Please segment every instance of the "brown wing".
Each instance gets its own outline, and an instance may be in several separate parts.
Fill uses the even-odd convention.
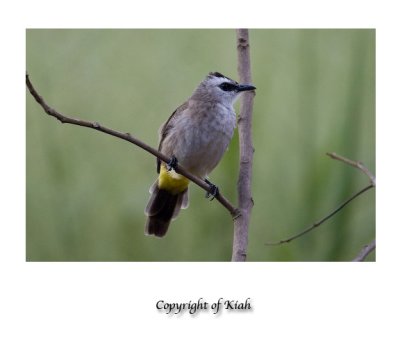
[[[173,121],[178,114],[179,116],[181,112],[187,108],[188,103],[186,101],[185,103],[178,107],[171,115],[168,119],[161,127],[159,132],[160,138],[159,146],[158,147],[158,151],[161,151],[162,144],[165,138],[168,134],[170,130],[173,126]],[[161,160],[157,158],[157,173],[159,173],[160,172]]]

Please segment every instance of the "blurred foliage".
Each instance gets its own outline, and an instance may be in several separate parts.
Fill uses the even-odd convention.
[[[257,88],[254,110],[254,164],[253,195],[255,203],[250,227],[248,261],[348,261],[355,257],[362,247],[375,237],[375,194],[373,189],[357,199],[332,219],[303,238],[278,247],[267,247],[263,243],[281,239],[298,232],[323,216],[369,182],[360,171],[326,157],[325,152],[333,151],[352,159],[362,161],[374,174],[375,170],[375,30],[250,30],[253,81]],[[155,158],[126,142],[85,128],[62,124],[47,116],[27,92],[26,96],[27,120],[27,211],[26,254],[29,261],[230,261],[233,228],[230,216],[217,201],[209,202],[199,188],[191,184],[190,205],[172,224],[165,239],[157,239],[143,235],[145,218],[143,211],[149,197],[148,189],[156,177]],[[177,106],[186,100],[197,85],[209,71],[219,71],[237,80],[235,30],[26,30],[27,69],[35,86],[48,103],[62,113],[84,119],[93,120],[120,131],[128,132],[154,146],[158,144],[157,130]],[[238,169],[238,142],[236,133],[230,148],[210,178],[235,204]],[[376,259],[373,253],[367,260]]]

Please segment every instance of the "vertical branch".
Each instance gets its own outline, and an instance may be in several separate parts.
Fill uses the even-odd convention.
[[[241,215],[236,218],[234,222],[234,233],[232,261],[245,261],[247,256],[248,237],[249,223],[253,201],[251,191],[252,170],[253,156],[254,150],[252,140],[252,116],[254,92],[244,92],[242,97],[238,122],[238,127],[240,150],[240,165],[238,183],[238,205]],[[249,35],[247,29],[240,29],[236,30],[237,38],[238,64],[238,72],[240,83],[251,83],[250,55],[249,44]]]

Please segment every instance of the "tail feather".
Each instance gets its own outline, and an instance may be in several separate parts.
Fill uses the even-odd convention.
[[[166,203],[170,197],[170,195],[167,191],[159,189],[157,187],[155,188],[154,188],[149,201],[145,209],[145,214],[150,217],[150,216],[154,216],[158,214],[164,207]]]
[[[180,209],[183,207],[187,207],[188,203],[188,189],[186,189],[182,192],[177,194],[173,194],[163,189],[161,189],[156,186],[152,186],[152,194],[148,204],[146,205],[145,213],[148,217],[145,228],[145,233],[149,235],[154,235],[158,237],[163,237],[167,231],[171,220],[175,218],[179,213]]]
[[[183,192],[179,193],[176,205],[172,216],[172,220],[174,220],[178,215],[181,209],[186,209],[188,206],[188,195],[189,191],[187,187]]]
[[[187,209],[189,206],[189,189],[187,188],[183,193],[182,203],[181,208],[183,209]]]

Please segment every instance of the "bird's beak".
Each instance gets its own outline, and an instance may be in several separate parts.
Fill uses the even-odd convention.
[[[240,84],[237,86],[237,90],[240,92],[245,91],[251,91],[256,89],[256,87],[252,85],[246,84]]]

